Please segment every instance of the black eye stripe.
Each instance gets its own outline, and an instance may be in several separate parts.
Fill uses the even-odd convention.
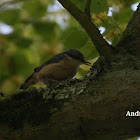
[[[84,61],[84,57],[81,55],[67,54],[70,56],[73,58],[74,58],[78,60]]]
[[[83,54],[80,52],[76,50],[72,49],[69,50],[65,52],[64,53],[77,60],[84,62],[85,61],[84,58]]]

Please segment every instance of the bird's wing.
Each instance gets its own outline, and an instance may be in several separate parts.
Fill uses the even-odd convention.
[[[40,66],[34,69],[34,71],[25,81],[25,83],[29,81],[33,76],[36,72],[40,71],[43,67],[49,64],[56,63],[57,63],[63,59],[64,59],[65,55],[64,54],[66,53],[61,53],[59,54],[54,56],[46,62],[44,63]]]
[[[45,66],[49,64],[56,63],[57,63],[63,59],[65,58],[65,57],[64,53],[60,53],[60,54],[54,56],[46,62],[44,63],[40,66],[34,69],[34,72],[38,72],[40,70]]]

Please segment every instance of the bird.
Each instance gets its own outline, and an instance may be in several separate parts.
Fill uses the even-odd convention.
[[[83,54],[79,51],[74,49],[70,49],[66,51],[65,51],[54,56],[40,66],[34,69],[34,71],[25,81],[20,87],[21,90],[25,90],[29,87],[39,82],[43,83],[44,84],[48,87],[53,87],[57,85],[63,81],[70,79],[71,79],[75,76],[77,72],[77,68],[81,65],[84,64],[90,66],[91,66],[91,63],[85,60]]]

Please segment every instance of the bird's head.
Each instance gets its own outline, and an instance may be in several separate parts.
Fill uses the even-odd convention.
[[[69,56],[69,57],[74,59],[80,63],[80,64],[84,64],[90,66],[91,66],[91,63],[85,60],[83,54],[80,52],[74,49],[71,49],[63,53],[68,56]]]

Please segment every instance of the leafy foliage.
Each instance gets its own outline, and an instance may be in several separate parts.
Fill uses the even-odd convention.
[[[56,54],[68,49],[73,48],[81,51],[84,55],[86,59],[92,62],[98,57],[98,53],[92,43],[90,39],[86,33],[82,28],[68,12],[64,9],[54,0],[27,0],[20,1],[12,0],[12,3],[2,4],[5,2],[2,0],[0,6],[0,22],[6,25],[10,25],[14,32],[9,33],[5,33],[1,31],[2,27],[6,32],[6,28],[0,25],[0,92],[2,91],[7,93],[11,93],[18,90],[19,85],[33,72],[33,69],[46,61],[51,57]],[[132,4],[139,0],[130,0],[132,1],[124,0],[106,0],[102,1],[96,0],[92,0],[91,9],[91,13],[93,22],[95,23],[97,27],[104,27],[106,31],[102,34],[107,40],[111,41],[114,46],[120,38],[120,37],[133,13],[131,9]],[[87,0],[70,0],[83,11],[85,7]],[[82,76],[88,68],[86,66],[82,66],[79,70],[78,77]],[[113,7],[112,16],[107,16],[108,11],[109,7]]]

